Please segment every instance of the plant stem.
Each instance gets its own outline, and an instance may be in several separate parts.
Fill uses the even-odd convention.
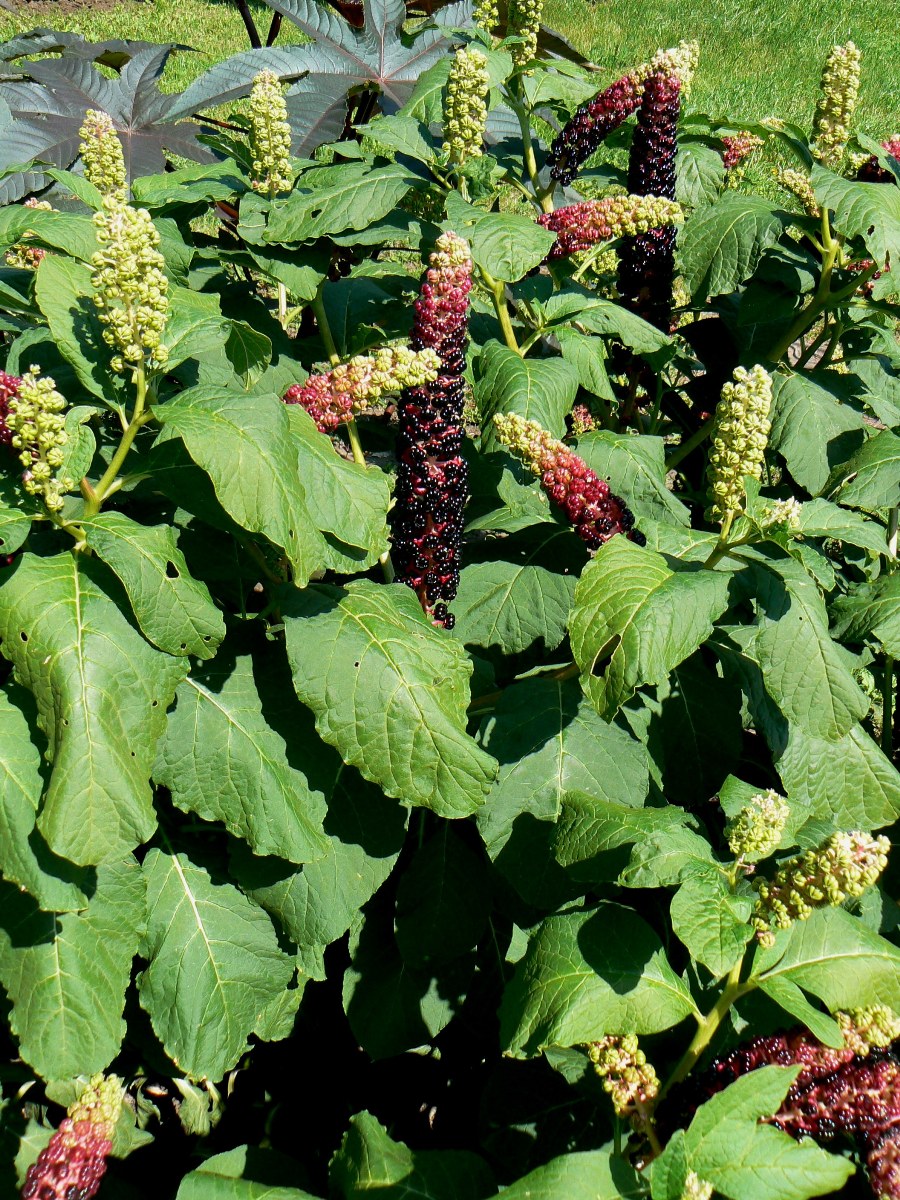
[[[93,490],[94,495],[86,500],[84,518],[89,519],[98,513],[104,500],[110,491],[141,427],[152,418],[152,414],[144,411],[148,393],[145,367],[142,363],[135,371],[136,397],[135,406],[129,423],[123,434],[119,445],[111,460],[107,469]]]
[[[365,468],[367,464],[361,443],[358,427],[355,419],[351,418],[346,424],[348,439],[353,456],[354,461],[361,466]]]
[[[523,150],[523,160],[526,172],[534,193],[534,199],[541,208],[544,213],[552,212],[553,208],[552,198],[543,191],[540,182],[532,138],[528,114],[520,97],[510,96],[510,105],[515,113],[519,123],[521,134]]]
[[[726,979],[724,988],[714,1006],[706,1016],[699,1019],[698,1028],[688,1048],[661,1091],[657,1100],[657,1105],[673,1086],[682,1080],[689,1074],[711,1042],[732,1005],[755,986],[751,983],[740,984],[740,977],[743,961],[743,956],[732,969]]]
[[[320,336],[331,363],[334,367],[340,363],[340,356],[330,328],[322,297],[322,291],[325,283],[324,279],[311,303]]]
[[[895,661],[892,654],[885,652],[884,671],[882,681],[882,727],[881,746],[886,756],[890,759],[893,753],[894,713],[894,687]],[[889,553],[889,568],[895,566],[898,555],[898,528],[900,528],[900,506],[894,506],[889,512],[887,534]]]
[[[511,322],[505,294],[505,284],[501,281],[495,280],[484,268],[479,268],[483,281],[491,292],[493,305],[504,336],[507,347],[523,357],[523,352],[519,345]]]
[[[687,439],[674,448],[672,452],[665,461],[665,470],[668,471],[673,469],[685,459],[694,449],[700,445],[710,436],[715,424],[715,417],[711,417],[703,424]]]
[[[721,530],[718,541],[712,552],[703,564],[704,569],[712,569],[729,550],[728,536],[735,516],[735,512],[728,512],[722,524]]]

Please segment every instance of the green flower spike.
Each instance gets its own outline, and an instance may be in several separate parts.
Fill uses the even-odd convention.
[[[63,494],[74,486],[73,480],[56,475],[64,460],[63,448],[68,442],[63,414],[67,402],[56,389],[55,381],[50,377],[41,377],[40,367],[32,365],[19,382],[17,393],[9,397],[6,424],[12,435],[11,446],[19,452],[19,459],[24,468],[23,483],[28,493],[42,498],[48,509],[53,512],[63,508]]]
[[[759,942],[766,947],[774,944],[774,931],[789,928],[794,922],[808,919],[816,908],[841,905],[847,899],[857,897],[876,882],[886,866],[889,841],[883,836],[875,838],[863,832],[838,833],[832,835],[819,847],[787,860],[780,868],[771,882],[761,880],[756,883],[758,898],[752,918]]]
[[[516,67],[523,67],[536,56],[544,5],[542,0],[510,0],[509,6],[508,33],[516,35],[523,40],[512,49],[513,60]]]
[[[770,789],[765,792],[753,796],[748,803],[725,828],[729,846],[736,859],[757,861],[767,857],[777,849],[790,811],[786,801],[774,791]]]
[[[812,153],[824,166],[835,169],[839,166],[850,135],[850,123],[857,104],[859,90],[861,53],[851,40],[842,46],[834,46],[825,63],[820,86],[821,90],[814,121]]]
[[[838,1012],[834,1014],[843,1035],[845,1046],[861,1057],[867,1056],[872,1049],[885,1048],[900,1037],[900,1018],[889,1007],[882,1005],[872,1005],[867,1007]]]
[[[79,151],[83,164],[85,177],[105,196],[115,196],[124,198],[127,193],[127,180],[123,153],[120,140],[110,117],[104,111],[88,110],[79,133],[81,140]]]
[[[450,71],[444,107],[444,148],[453,163],[461,165],[470,159],[481,155],[487,115],[486,97],[489,89],[489,78],[486,55],[476,47],[470,46],[460,50],[455,56]]]
[[[610,1096],[617,1115],[634,1119],[639,1127],[643,1122],[640,1108],[654,1101],[659,1092],[660,1082],[654,1069],[640,1049],[636,1035],[608,1036],[588,1045],[588,1054],[597,1074],[603,1081],[603,1088]]]
[[[788,168],[776,170],[775,175],[779,185],[794,196],[800,203],[807,215],[817,218],[821,217],[821,210],[815,196],[809,176],[799,170]]]
[[[476,0],[473,10],[472,17],[473,25],[491,34],[499,22],[499,9],[497,0]]]
[[[762,366],[758,365],[749,370],[739,367],[734,371],[733,381],[725,384],[716,412],[708,474],[710,493],[709,519],[721,522],[740,511],[744,500],[744,476],[760,479],[770,428],[769,412],[772,398],[772,379]]]
[[[294,178],[290,163],[291,131],[287,119],[287,109],[283,89],[276,74],[268,69],[255,76],[250,97],[250,141],[253,158],[253,189],[271,196],[290,190]]]
[[[94,218],[100,250],[92,257],[94,302],[105,328],[103,332],[104,340],[116,351],[111,366],[117,372],[143,365],[163,366],[168,357],[168,351],[160,342],[168,317],[168,282],[163,270],[164,260],[158,249],[159,235],[147,211],[110,197]]]

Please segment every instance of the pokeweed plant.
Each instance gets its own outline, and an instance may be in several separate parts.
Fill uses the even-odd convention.
[[[457,30],[458,58],[433,62],[391,112],[300,159],[271,51],[257,51],[249,117],[206,139],[214,160],[151,175],[128,173],[117,118],[92,91],[78,122],[78,172],[53,169],[54,193],[1,209],[0,568],[0,974],[6,1019],[0,1117],[6,1190],[49,1198],[94,1195],[355,1197],[370,1189],[454,1196],[808,1198],[862,1185],[880,1197],[900,1196],[896,870],[889,849],[900,806],[896,696],[900,394],[893,269],[900,251],[897,148],[852,129],[859,61],[854,47],[835,48],[809,134],[775,119],[714,121],[688,107],[696,46],[662,50],[619,80],[534,52],[540,10],[521,3],[501,41],[490,4]],[[775,144],[781,156],[782,202],[747,193],[733,173]]]

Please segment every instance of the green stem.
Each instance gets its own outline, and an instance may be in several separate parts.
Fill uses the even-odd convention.
[[[712,569],[729,550],[728,536],[735,516],[735,512],[727,512],[722,525],[720,535],[715,547],[709,556],[703,564],[704,569]]]
[[[278,285],[278,318],[282,328],[286,328],[287,324],[287,294],[285,285],[279,282]]]
[[[699,1019],[698,1028],[688,1048],[661,1091],[657,1100],[657,1105],[673,1086],[685,1078],[696,1064],[715,1036],[722,1022],[733,1004],[756,985],[750,983],[740,984],[740,976],[743,963],[742,957],[732,969],[726,979],[724,988],[714,1006],[706,1016]]]
[[[545,214],[553,210],[552,198],[543,192],[540,182],[528,115],[524,105],[519,97],[510,96],[510,105],[515,113],[519,123],[521,134],[523,150],[523,160],[528,179],[531,184],[534,194],[534,198]]]
[[[331,331],[323,301],[322,294],[325,281],[323,280],[311,304],[320,336],[332,366],[340,364],[340,356]]]
[[[683,461],[693,450],[704,442],[710,435],[715,425],[715,417],[711,417],[703,424],[687,439],[674,448],[672,452],[665,461],[665,468],[667,472],[673,469]]]
[[[886,652],[884,662],[884,670],[882,682],[882,730],[881,743],[882,749],[888,758],[892,758],[894,723],[893,718],[895,661],[893,656]],[[887,537],[889,552],[889,569],[895,566],[898,555],[898,528],[900,528],[900,506],[895,506],[889,512],[888,518]]]
[[[479,268],[483,281],[491,293],[493,304],[507,347],[522,357],[524,352],[518,344],[509,313],[505,293],[505,284],[501,281],[495,280],[492,275],[483,269]]]
[[[366,468],[367,464],[362,447],[357,424],[355,418],[346,423],[348,439],[353,456],[354,461],[361,466]]]
[[[93,496],[85,501],[84,518],[89,519],[97,514],[110,491],[141,427],[152,418],[152,413],[145,411],[148,389],[145,369],[142,363],[135,371],[136,397],[135,406],[129,423],[123,434],[118,447],[111,460],[107,469],[93,490]]]

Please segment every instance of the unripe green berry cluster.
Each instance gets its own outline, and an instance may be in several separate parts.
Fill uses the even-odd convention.
[[[107,113],[97,110],[88,110],[80,130],[81,143],[79,149],[86,179],[91,183],[105,196],[125,197],[127,189],[127,180],[123,153],[121,143],[112,121]]]
[[[769,414],[772,398],[772,379],[763,367],[758,365],[749,370],[740,366],[735,370],[733,380],[724,385],[716,412],[708,474],[710,489],[710,507],[707,514],[710,520],[724,521],[728,515],[740,512],[744,497],[744,476],[760,479],[770,428]]]
[[[875,1004],[867,1007],[838,1012],[834,1014],[843,1036],[845,1046],[861,1057],[867,1056],[872,1049],[885,1048],[900,1037],[900,1019],[890,1007]]]
[[[780,868],[771,882],[761,880],[756,883],[758,898],[752,918],[759,942],[766,947],[774,943],[774,931],[789,928],[794,922],[808,919],[816,908],[841,905],[845,900],[857,897],[875,883],[887,865],[888,839],[882,836],[875,838],[864,832],[839,832],[832,835],[819,847],[787,860]]]
[[[834,46],[825,63],[820,86],[821,90],[814,121],[812,152],[825,166],[834,169],[839,166],[850,135],[850,123],[858,101],[861,57],[859,50],[851,40],[842,46]]]
[[[112,370],[119,372],[142,365],[163,366],[168,357],[168,350],[160,343],[168,318],[168,282],[163,269],[165,260],[156,248],[160,239],[148,212],[131,206],[122,200],[110,197],[94,218],[100,250],[92,256],[94,301],[104,327],[103,338],[116,352],[111,360]]]
[[[800,203],[807,215],[817,218],[821,215],[821,210],[815,195],[809,176],[799,170],[791,168],[776,169],[775,176],[779,185],[794,196]]]
[[[513,61],[516,67],[523,67],[536,56],[544,4],[544,0],[509,0],[509,11],[508,32],[517,36],[522,40],[512,48]]]
[[[608,1036],[588,1045],[588,1055],[598,1076],[602,1079],[604,1089],[610,1096],[617,1115],[624,1117],[634,1116],[641,1106],[652,1102],[659,1093],[660,1082],[653,1066],[649,1064],[644,1053],[639,1047],[637,1035]]]
[[[486,97],[489,89],[489,78],[486,55],[476,47],[469,46],[458,51],[453,60],[448,81],[444,109],[444,148],[452,162],[461,165],[470,159],[481,155],[487,115]]]
[[[754,795],[727,826],[726,831],[729,847],[736,859],[757,861],[769,856],[777,849],[790,811],[784,799],[770,788],[765,792]]]
[[[277,75],[269,70],[263,70],[254,78],[249,105],[253,179],[252,184],[254,190],[271,195],[290,190],[294,178],[290,162],[291,134],[284,92]]]
[[[73,480],[56,475],[64,460],[64,448],[68,440],[63,413],[67,402],[57,390],[54,379],[48,376],[41,378],[40,367],[32,365],[19,381],[17,392],[9,397],[6,424],[12,435],[10,445],[19,452],[19,459],[24,468],[23,484],[29,494],[41,497],[50,511],[57,511],[63,506],[63,493],[73,487]]]
[[[499,21],[499,8],[497,0],[476,0],[472,14],[472,24],[490,34],[495,29]]]

